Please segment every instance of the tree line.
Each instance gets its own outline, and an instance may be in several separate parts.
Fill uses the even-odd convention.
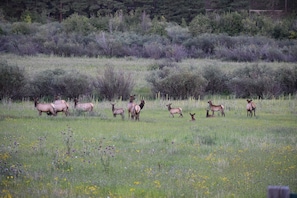
[[[148,67],[149,73],[145,79],[150,86],[151,91],[146,93],[146,98],[159,98],[186,99],[190,97],[198,98],[202,98],[206,95],[211,95],[215,94],[222,95],[231,95],[237,98],[260,98],[267,99],[290,94],[292,95],[297,92],[297,66],[281,67],[273,69],[265,65],[254,64],[249,66],[238,68],[231,72],[225,72],[220,68],[213,65],[205,67],[201,70],[179,67],[171,62],[158,62]],[[117,70],[112,66],[108,66],[105,70],[103,74],[99,74],[94,77],[88,75],[82,74],[78,71],[66,71],[62,69],[50,69],[38,72],[33,76],[29,76],[24,69],[22,69],[17,65],[9,64],[4,61],[0,61],[0,99],[11,98],[17,100],[21,100],[24,98],[44,97],[50,100],[55,96],[60,95],[64,98],[77,98],[81,96],[94,98],[98,100],[108,100],[110,101],[120,99],[127,100],[132,92],[135,85],[133,75],[128,73],[124,74],[122,70]]]
[[[284,10],[284,12],[293,12],[297,10],[297,2],[294,0],[264,0],[260,1],[254,0],[186,0],[182,2],[175,0],[111,0],[54,0],[50,1],[46,0],[11,0],[0,3],[0,7],[1,11],[6,20],[13,21],[19,21],[29,15],[34,22],[45,22],[48,20],[62,21],[75,13],[88,17],[100,17],[111,16],[120,10],[125,14],[132,14],[135,12],[145,12],[152,18],[157,18],[164,17],[169,21],[181,24],[183,19],[184,20],[189,23],[196,15],[205,13],[206,11],[213,10],[220,12],[245,10],[247,11],[251,9],[260,10]]]

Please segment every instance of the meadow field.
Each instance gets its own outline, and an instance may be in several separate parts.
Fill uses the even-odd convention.
[[[127,109],[124,120],[112,116],[110,102],[93,100],[95,107],[91,114],[73,111],[73,101],[69,100],[71,114],[67,117],[61,113],[54,117],[45,115],[39,116],[33,102],[27,99],[20,101],[0,100],[0,197],[139,197],[237,197],[241,198],[250,197],[265,198],[268,185],[279,185],[288,186],[292,192],[297,192],[297,96],[287,96],[266,100],[252,100],[257,104],[256,117],[246,117],[246,99],[237,99],[230,96],[208,96],[204,98],[191,98],[187,100],[164,100],[160,98],[148,99],[141,113],[139,122],[127,119]],[[137,72],[145,75],[148,66],[155,61],[150,60],[124,59],[102,59],[43,57],[16,57],[12,55],[0,56],[13,64],[24,67],[29,74],[42,70],[62,67],[66,69],[76,69],[86,72],[95,72],[108,64],[117,65],[128,72]],[[179,64],[198,67],[211,64],[216,64],[228,70],[243,64],[205,60],[188,60]],[[226,116],[222,117],[217,114],[212,118],[205,118],[209,98],[216,104],[224,104]],[[184,117],[170,117],[166,106],[169,102],[174,107],[182,107]],[[142,76],[138,74],[136,90],[147,86]],[[118,100],[116,106],[126,108],[129,101]],[[196,121],[191,121],[190,113],[195,113]],[[264,63],[278,68],[278,63]],[[136,103],[140,102],[141,96],[137,94]]]

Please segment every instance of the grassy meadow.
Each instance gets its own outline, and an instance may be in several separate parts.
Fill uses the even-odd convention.
[[[257,104],[256,117],[246,117],[246,100],[229,97],[210,96],[203,99],[196,99],[167,101],[159,99],[147,100],[138,122],[129,120],[126,112],[124,121],[119,117],[113,118],[110,105],[109,101],[92,101],[95,105],[94,112],[90,114],[73,111],[73,101],[68,101],[70,105],[70,116],[59,114],[55,118],[45,115],[39,116],[32,101],[25,100],[17,102],[2,99],[0,106],[0,197],[217,197],[266,197],[267,185],[288,185],[293,192],[297,192],[297,96],[284,97],[267,100],[253,100]],[[102,59],[43,57],[17,57],[5,54],[6,61],[25,67],[28,73],[33,73],[37,70],[59,67],[94,72],[109,64],[117,65],[126,71],[137,72],[145,75],[152,60],[122,59]],[[216,115],[212,118],[205,118],[208,99],[212,99],[214,104],[223,104],[226,109],[226,117]],[[188,60],[180,64],[187,66],[199,66],[214,64],[231,69],[241,64],[238,63],[211,62],[207,60]],[[170,117],[165,105],[170,102],[175,107],[183,107],[184,118]],[[142,77],[137,77],[138,89],[147,86]],[[117,101],[116,107],[127,108],[127,101]],[[195,114],[196,121],[191,121],[190,112]],[[274,67],[278,67],[278,63],[270,63]],[[135,102],[140,103],[139,95]]]

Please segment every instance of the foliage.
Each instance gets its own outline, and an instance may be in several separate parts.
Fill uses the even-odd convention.
[[[196,71],[184,70],[180,68],[164,67],[160,70],[152,71],[151,75],[147,77],[147,81],[151,84],[152,88],[152,92],[156,94],[159,93],[163,96],[167,96],[171,97],[175,99],[185,99],[191,96],[197,98],[203,95],[205,87],[206,82],[199,72]]]
[[[123,71],[116,71],[114,67],[112,66],[107,66],[105,70],[103,75],[98,75],[95,84],[95,86],[97,89],[98,94],[104,99],[110,100],[110,101],[114,99],[120,99],[120,98],[125,100],[129,98],[131,92],[134,86],[134,82],[132,74],[130,74],[124,75]]]
[[[294,52],[296,44],[295,35],[297,31],[296,20],[294,17],[290,17],[274,20],[266,16],[234,12],[228,12],[220,14],[215,13],[202,15],[197,15],[187,26],[167,21],[165,17],[156,17],[150,20],[149,15],[145,12],[139,10],[128,14],[120,11],[110,16],[93,16],[89,18],[84,15],[74,14],[65,19],[62,23],[52,22],[43,25],[36,23],[15,22],[11,23],[0,23],[1,30],[0,43],[0,52],[11,53],[22,55],[33,55],[42,54],[64,56],[82,56],[95,57],[99,56],[118,57],[132,56],[158,59],[167,58],[177,61],[181,61],[186,58],[210,58],[237,61],[249,62],[261,60],[268,61],[278,61],[295,62],[297,58]]]
[[[216,66],[212,65],[204,67],[202,76],[206,79],[207,83],[205,87],[205,92],[211,94],[211,95],[216,94],[228,94],[229,92],[227,85],[229,81],[228,75],[224,72],[223,73],[222,69]]]
[[[23,92],[27,82],[27,76],[24,69],[23,69],[16,65],[13,65],[9,64],[5,61],[0,61],[0,95],[1,99],[6,97],[9,98],[15,98],[22,97],[22,92]]]
[[[277,82],[279,82],[282,92],[285,94],[295,93],[297,89],[297,68],[296,66],[294,67],[282,67],[278,69],[275,71],[276,77],[275,77]]]
[[[63,26],[66,32],[68,33],[73,32],[77,32],[83,35],[86,35],[93,31],[94,31],[94,27],[90,24],[89,20],[90,19],[84,16],[80,16],[77,14],[73,14],[63,21]]]
[[[260,66],[256,64],[250,67],[246,67],[239,69],[235,70],[232,75],[231,80],[227,83],[229,83],[229,87],[234,94],[238,97],[242,97],[244,98],[248,97],[269,98],[273,96],[280,95],[281,93],[280,85],[275,81],[274,77],[275,75],[272,69],[265,66]]]
[[[42,96],[53,97],[57,95],[61,95],[64,97],[68,97],[72,98],[77,97],[80,95],[91,95],[91,91],[92,89],[90,77],[82,74],[76,71],[68,72],[62,69],[56,69],[54,70],[48,70],[42,71],[38,73],[34,76],[32,81],[30,84],[31,88],[31,92],[30,96]]]
[[[211,20],[207,15],[199,14],[190,22],[189,26],[189,30],[191,33],[191,34],[195,36],[206,33],[212,33],[213,31],[211,23]]]

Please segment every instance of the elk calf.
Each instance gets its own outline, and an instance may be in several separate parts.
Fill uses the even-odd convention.
[[[191,117],[191,120],[189,121],[195,121],[196,120],[194,116],[195,116],[195,113],[191,114],[193,113],[189,113]]]
[[[210,110],[212,111],[212,115],[214,115],[214,111],[220,111],[222,116],[225,116],[224,110],[224,106],[222,105],[214,105],[213,106],[212,101],[208,101]]]
[[[180,116],[178,117],[183,117],[182,110],[182,108],[172,108],[171,105],[173,103],[168,104],[166,105],[168,108],[168,110],[171,116],[174,117],[174,114],[179,114]]]
[[[256,116],[255,113],[256,108],[256,104],[253,102],[252,101],[252,100],[247,99],[247,103],[246,107],[247,111],[247,116],[251,115],[250,116],[252,117],[253,116],[253,112],[254,112],[254,116]]]
[[[112,112],[114,117],[116,117],[116,115],[121,115],[122,119],[124,119],[124,109],[122,108],[115,108],[115,103],[111,103],[112,107]]]

